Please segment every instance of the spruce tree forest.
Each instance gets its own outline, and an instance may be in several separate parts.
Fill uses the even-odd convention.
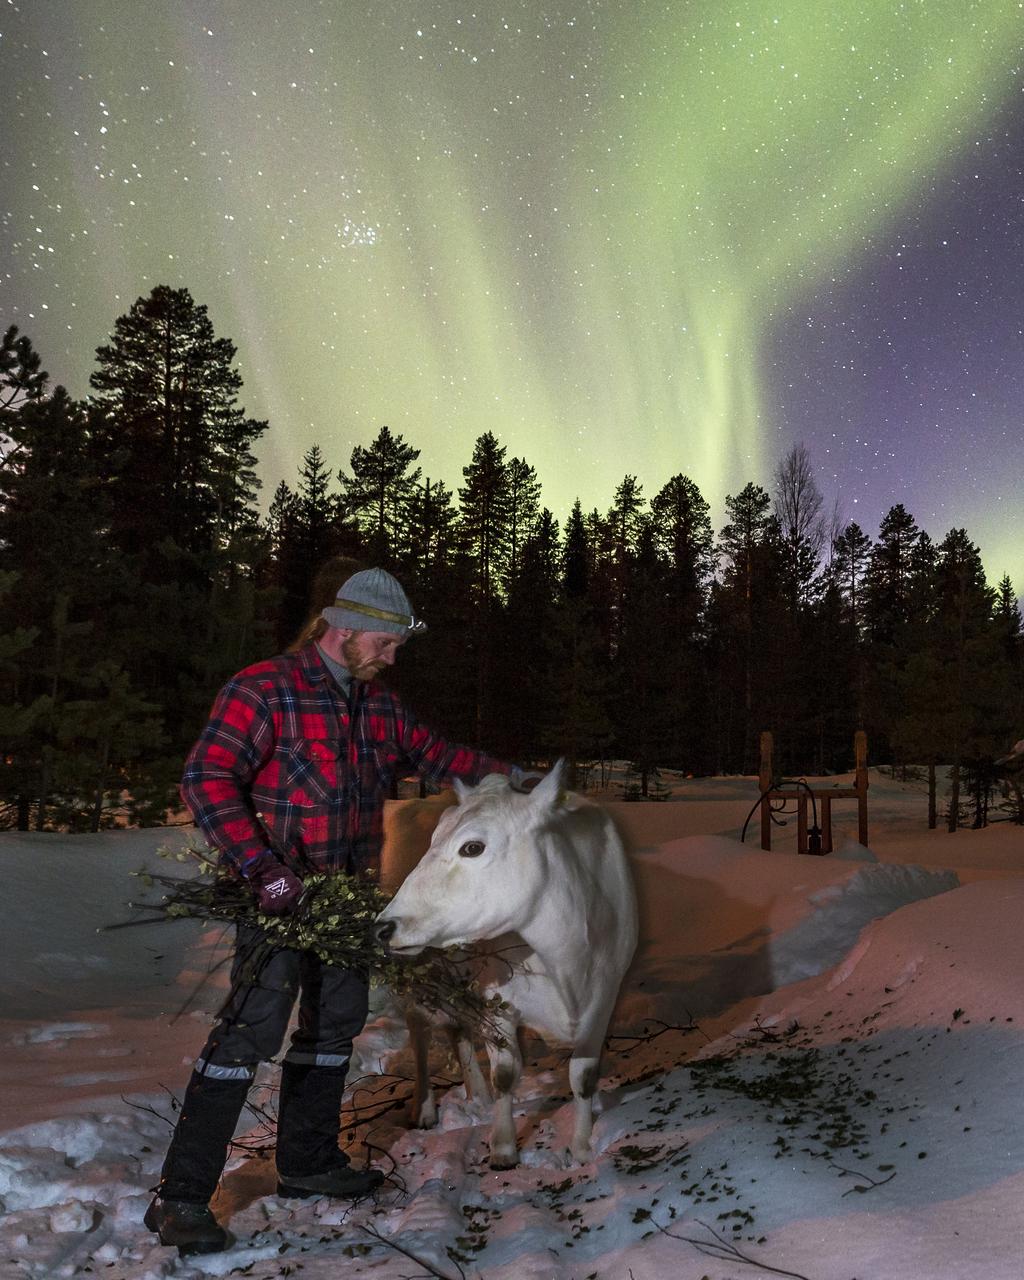
[[[725,524],[713,529],[708,504],[686,470],[685,432],[680,432],[679,471],[650,494],[629,473],[598,508],[576,502],[563,526],[543,504],[541,476],[482,426],[471,455],[444,477],[424,475],[415,443],[385,426],[347,457],[330,457],[314,445],[262,512],[254,447],[269,425],[245,416],[233,342],[220,336],[187,290],[159,286],[116,320],[109,342],[97,350],[90,395],[82,402],[50,383],[29,335],[6,331],[0,361],[0,828],[93,831],[118,823],[162,824],[176,808],[180,768],[221,683],[245,664],[288,648],[352,570],[378,564],[396,573],[430,630],[407,645],[390,677],[416,713],[448,736],[527,765],[566,757],[580,787],[603,759],[630,761],[629,798],[659,798],[659,768],[702,774],[757,772],[759,732],[774,732],[776,766],[788,777],[852,768],[854,731],[867,731],[871,764],[949,771],[954,788],[945,821],[981,823],[997,800],[992,764],[1024,730],[1024,638],[1010,578],[991,586],[967,529],[953,528],[936,542],[897,504],[873,532],[827,509],[806,450],[795,445],[771,476],[752,477],[727,499]]]

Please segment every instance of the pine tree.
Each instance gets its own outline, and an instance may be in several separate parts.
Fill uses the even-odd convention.
[[[847,656],[850,662],[854,703],[854,723],[857,728],[864,728],[866,711],[865,704],[866,675],[864,667],[865,627],[864,581],[870,559],[872,545],[870,539],[855,522],[849,522],[832,542],[832,556],[825,577],[825,594],[834,589],[841,609],[841,619],[836,628],[834,661],[840,660],[840,655]],[[822,603],[827,612],[824,596]]]
[[[269,550],[272,563],[278,561],[286,544],[293,536],[292,530],[299,517],[299,499],[283,479],[279,483],[268,511],[265,527],[269,542]]]
[[[103,496],[109,512],[108,542],[125,557],[111,616],[117,632],[111,642],[124,659],[132,683],[163,711],[167,750],[161,761],[151,760],[155,807],[161,787],[168,804],[175,797],[182,759],[207,713],[212,690],[255,653],[262,643],[252,610],[257,602],[254,558],[264,553],[254,497],[258,488],[252,446],[267,424],[248,418],[237,402],[242,380],[233,365],[236,349],[229,339],[216,337],[204,306],[196,304],[187,290],[158,286],[116,321],[110,342],[97,350],[97,367],[91,379],[90,429],[93,447],[104,459]]]
[[[780,577],[779,531],[766,490],[750,482],[738,494],[726,496],[727,523],[720,532],[718,550],[723,562],[722,578],[712,593],[713,626],[708,647],[714,654],[715,699],[720,720],[719,766],[752,771],[756,760],[756,737],[763,728],[772,727],[780,747],[784,740],[783,710],[792,703],[781,677],[785,645],[777,602]]]
[[[666,643],[662,656],[665,678],[665,712],[672,724],[670,760],[677,767],[700,772],[710,767],[711,751],[707,728],[711,719],[708,701],[708,675],[704,646],[711,578],[714,566],[714,539],[708,505],[694,482],[684,475],[673,476],[651,501],[651,531],[654,549],[664,575],[664,604],[658,624],[665,633]]]
[[[463,468],[464,485],[460,489],[459,537],[473,564],[477,598],[487,610],[501,598],[501,585],[508,568],[511,508],[508,469],[505,459],[506,450],[488,431],[477,439],[470,464]]]
[[[351,476],[339,471],[346,516],[353,517],[360,532],[367,557],[375,564],[392,568],[405,559],[411,509],[417,495],[421,469],[409,470],[421,452],[406,444],[401,435],[393,435],[388,427],[384,425],[368,449],[356,445],[350,457]]]
[[[613,504],[606,516],[605,527],[607,554],[603,557],[605,573],[599,576],[607,582],[607,598],[603,612],[607,620],[607,640],[609,656],[614,658],[620,646],[624,624],[624,606],[639,544],[648,522],[644,509],[643,490],[635,476],[626,475],[616,489]]]
[[[41,359],[27,335],[18,336],[19,332],[17,326],[11,324],[0,339],[0,414],[17,411],[27,403],[41,399],[45,394],[49,376],[41,367]]]
[[[202,553],[215,549],[244,519],[253,517],[257,484],[251,447],[268,425],[246,417],[237,402],[242,380],[232,363],[237,352],[231,340],[216,337],[205,306],[195,304],[188,290],[157,286],[148,297],[138,299],[127,314],[117,319],[110,343],[97,349],[98,366],[89,381],[95,392],[96,424],[109,453],[119,460],[111,479],[112,535],[117,546],[131,554],[141,554],[168,537],[185,552]]]
[[[555,651],[555,639],[561,607],[559,600],[559,566],[560,552],[558,523],[546,508],[537,517],[534,530],[520,548],[518,572],[511,582],[502,626],[495,638],[496,664],[508,677],[497,683],[494,693],[496,722],[504,727],[502,736],[511,758],[521,762],[537,757],[549,706],[561,677]]]
[[[17,440],[15,427],[19,410],[44,396],[48,381],[48,374],[41,369],[41,359],[26,334],[19,337],[17,326],[11,325],[0,340],[0,471],[17,465],[19,452],[23,447]]]
[[[311,557],[317,554],[322,556],[329,542],[331,530],[336,521],[337,505],[329,490],[330,474],[318,444],[314,443],[303,457],[296,494],[298,520]]]
[[[521,571],[521,558],[523,547],[536,528],[540,509],[541,488],[534,468],[521,458],[512,458],[507,465],[508,508],[508,563],[506,588],[510,587]]]
[[[1012,742],[1024,737],[1024,623],[1009,575],[1004,575],[998,584],[994,612],[994,626],[1008,672],[1008,713],[1013,725]],[[1024,812],[1018,818],[1024,822]],[[1012,741],[1007,741],[1006,746],[1010,746]]]
[[[410,503],[408,534],[403,564],[411,569],[414,579],[425,584],[429,582],[431,573],[442,569],[450,563],[455,551],[457,518],[451,489],[442,481],[428,478],[418,485]]]
[[[800,606],[807,603],[811,582],[816,572],[825,535],[825,523],[822,517],[823,499],[814,477],[809,455],[804,445],[800,443],[794,446],[781,462],[775,474],[774,497],[774,512],[780,531],[782,580],[791,611],[795,614]]]
[[[956,831],[960,818],[961,769],[967,764],[977,771],[980,760],[994,758],[1012,731],[1009,701],[1010,673],[1001,651],[1001,639],[994,622],[995,594],[987,584],[978,548],[972,543],[963,529],[952,529],[937,549],[936,605],[932,627],[932,649],[944,668],[946,689],[943,700],[950,712],[950,740],[948,744],[951,783],[948,828]]]
[[[910,620],[910,602],[914,553],[921,539],[922,534],[914,519],[900,503],[887,512],[881,523],[878,540],[872,549],[865,585],[866,620],[872,640],[892,643],[896,640],[900,627]]]
[[[865,725],[871,740],[873,753],[882,758],[895,748],[889,736],[894,728],[904,671],[912,656],[928,642],[925,633],[934,603],[934,578],[935,550],[930,540],[900,503],[889,510],[881,522],[878,540],[871,549],[867,570],[862,580],[860,598],[864,646],[863,708]]]
[[[805,708],[805,731],[798,761],[801,770],[809,768],[818,776],[826,771],[843,771],[851,768],[854,731],[862,726],[858,681],[861,676],[861,643],[848,603],[840,593],[838,561],[834,555],[829,570],[824,574],[803,621],[798,659],[802,667],[801,705]]]
[[[15,827],[23,832],[30,829],[33,806],[38,796],[38,740],[40,727],[49,707],[49,697],[29,685],[28,675],[34,669],[33,648],[40,634],[40,628],[17,625],[11,614],[9,596],[20,578],[16,572],[0,569],[0,616],[3,620],[0,636],[0,829]]]
[[[658,555],[652,530],[649,524],[639,533],[623,602],[621,644],[612,668],[615,737],[621,754],[630,761],[639,778],[639,795],[648,798],[651,776],[659,761],[675,763],[680,749],[680,710],[671,699],[670,671],[680,642],[672,626],[665,566]]]
[[[271,647],[278,651],[286,647],[301,622],[304,606],[305,567],[301,567],[298,585],[296,581],[296,571],[301,565],[302,550],[299,545],[300,510],[298,496],[283,479],[277,486],[263,526],[266,542],[266,555],[261,565],[260,586],[270,594],[274,641]]]
[[[4,803],[23,829],[31,820],[38,829],[66,820],[66,813],[80,811],[85,790],[96,792],[89,761],[67,739],[68,709],[91,684],[100,663],[116,663],[119,646],[117,596],[123,565],[107,536],[109,513],[105,505],[85,411],[59,386],[50,398],[25,400],[8,419],[16,448],[11,465],[0,473],[0,568],[6,587],[5,613],[14,635],[9,637],[0,700],[10,707],[15,736],[2,744],[9,768],[3,771]],[[107,754],[111,770],[126,763],[113,746]],[[112,725],[117,709],[110,703],[102,711]]]
[[[926,766],[928,783],[928,827],[933,830],[937,825],[937,766],[949,758],[950,744],[956,740],[958,709],[949,698],[949,671],[945,658],[934,643],[923,645],[911,655],[897,676],[895,710],[890,731],[893,749],[898,760]]]
[[[313,582],[321,566],[336,556],[351,556],[359,550],[354,529],[343,524],[337,496],[330,491],[331,474],[318,444],[314,443],[303,456],[294,493],[279,486],[276,496],[279,501],[274,515],[280,526],[280,542],[277,552],[277,584],[280,594],[280,604],[276,620],[277,648],[286,648],[293,642],[309,620]]]
[[[123,791],[129,794],[128,815],[143,825],[162,825],[166,817],[166,805],[159,787],[153,792],[149,784],[147,759],[165,745],[160,707],[139,694],[121,663],[115,658],[100,657],[78,680],[79,696],[64,701],[55,734],[58,747],[53,784],[59,799],[52,818],[56,827],[95,831],[113,824],[124,815]]]
[[[586,598],[590,584],[591,574],[591,557],[589,551],[587,534],[579,498],[574,502],[566,528],[562,557],[562,588],[567,598],[578,600]]]
[[[833,554],[830,571],[843,601],[847,620],[854,631],[860,633],[864,624],[864,613],[863,586],[872,550],[871,540],[854,521],[845,526],[833,543]]]
[[[696,637],[705,606],[708,587],[714,563],[714,540],[710,517],[710,509],[695,483],[684,475],[678,474],[669,480],[651,501],[652,532],[655,550],[667,566],[669,589],[676,604],[677,625],[680,629],[679,640],[692,640]]]
[[[998,583],[994,608],[994,618],[997,630],[1001,636],[1005,655],[1012,668],[1020,674],[1024,657],[1024,627],[1018,602],[1009,575],[1005,573]]]
[[[580,762],[606,749],[611,742],[611,725],[606,709],[608,674],[600,631],[595,618],[592,593],[593,554],[588,542],[587,521],[577,498],[569,515],[555,567],[558,575],[555,610],[549,631],[543,632],[544,648],[542,683],[544,694],[538,717],[538,744],[549,759],[564,757],[567,765],[567,786],[577,785]]]
[[[508,578],[511,509],[505,447],[500,446],[492,433],[488,432],[477,438],[470,464],[463,468],[464,485],[459,489],[460,509],[458,525],[459,558],[470,572],[473,607],[467,637],[472,650],[475,679],[473,737],[476,742],[491,740],[490,728],[499,729],[495,706],[496,669],[495,662],[499,641],[505,582]]]

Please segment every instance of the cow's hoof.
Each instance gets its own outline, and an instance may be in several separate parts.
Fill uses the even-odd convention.
[[[574,1146],[570,1152],[572,1159],[576,1164],[583,1165],[591,1163],[594,1159],[594,1153],[592,1148],[589,1144],[584,1146]]]
[[[489,1162],[489,1167],[496,1172],[515,1168],[518,1164],[518,1150],[497,1148],[491,1151]]]
[[[431,1129],[437,1126],[438,1118],[438,1111],[435,1103],[431,1102],[422,1105],[413,1112],[413,1127],[424,1129]]]

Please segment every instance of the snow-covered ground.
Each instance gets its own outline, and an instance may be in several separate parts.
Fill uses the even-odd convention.
[[[355,1157],[369,1145],[391,1179],[372,1204],[278,1200],[262,1119],[248,1116],[252,1153],[233,1159],[214,1207],[239,1241],[225,1254],[182,1260],[141,1225],[169,1134],[169,1122],[223,985],[223,942],[214,931],[177,923],[98,934],[97,927],[131,915],[125,904],[145,891],[129,872],[156,864],[155,847],[184,832],[127,831],[94,836],[0,835],[4,967],[0,1007],[0,1277],[106,1276],[118,1280],[241,1274],[251,1277],[430,1276],[593,1280],[721,1280],[781,1274],[816,1280],[1018,1280],[1024,1272],[1024,829],[1003,822],[980,832],[927,832],[923,790],[871,773],[869,850],[856,845],[854,806],[836,802],[837,856],[797,857],[792,822],[767,854],[737,838],[757,791],[752,779],[674,780],[670,802],[612,806],[631,847],[643,912],[643,943],[620,1000],[601,1085],[593,1164],[573,1168],[564,1153],[572,1123],[563,1056],[535,1043],[516,1108],[523,1164],[500,1174],[487,1168],[487,1117],[456,1083],[445,1092],[437,1130],[409,1131],[400,1108],[409,1091],[405,1035],[385,992],[359,1044],[350,1112]],[[439,804],[408,802],[389,810],[388,868],[407,863],[426,840]],[[272,1069],[255,1101],[273,1115]],[[453,1069],[438,1055],[437,1080],[450,1083]]]

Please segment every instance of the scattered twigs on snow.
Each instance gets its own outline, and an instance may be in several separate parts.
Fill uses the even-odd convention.
[[[688,1024],[671,1024],[658,1019],[645,1019],[643,1033],[633,1036],[612,1034],[606,1037],[605,1047],[608,1052],[615,1054],[630,1053],[640,1046],[649,1044],[669,1033],[689,1034],[698,1031],[710,1044],[711,1040],[701,1029],[687,1009]]]
[[[457,1275],[453,1276],[450,1272],[444,1271],[399,1244],[392,1238],[386,1237],[374,1227],[361,1224],[359,1229],[383,1245],[399,1253],[423,1268],[426,1273],[441,1280],[465,1280],[465,1273],[459,1264],[452,1260]]]
[[[403,1076],[386,1074],[382,1072],[380,1076],[362,1076],[352,1084],[342,1111],[343,1127],[349,1130],[374,1123],[389,1112],[403,1108],[410,1100],[412,1092],[412,1081]],[[403,1086],[405,1091],[398,1092]],[[372,1081],[372,1086],[365,1082]]]
[[[835,1170],[842,1176],[850,1176],[861,1180],[868,1185],[856,1185],[843,1192],[843,1197],[856,1193],[865,1193],[886,1184],[895,1178],[896,1174],[895,1168],[886,1178],[877,1179],[873,1178],[863,1170],[852,1170],[840,1165],[834,1161],[829,1160],[829,1167]]]
[[[687,1009],[688,1024],[668,1023],[658,1019],[645,1019],[641,1033],[637,1035],[610,1035],[605,1038],[604,1049],[610,1055],[629,1056],[639,1047],[652,1044],[663,1036],[673,1033],[686,1036],[696,1032],[708,1043],[712,1043],[711,1039],[694,1020]],[[665,1067],[661,1066],[650,1066],[634,1076],[620,1070],[616,1083],[622,1086],[639,1084],[661,1073]],[[682,1056],[677,1059],[677,1064],[681,1064],[689,1055],[688,1051],[682,1051]]]
[[[153,1106],[133,1101],[129,1098],[122,1094],[120,1098],[127,1106],[142,1113],[151,1115],[172,1129],[175,1127],[175,1121],[163,1114]],[[180,1104],[175,1094],[165,1086],[161,1086],[171,1099],[172,1111],[180,1110]]]
[[[793,1280],[809,1280],[803,1274],[775,1267],[762,1261],[750,1257],[743,1253],[732,1243],[726,1240],[713,1227],[699,1220],[698,1224],[712,1236],[713,1240],[703,1240],[693,1237],[676,1234],[652,1218],[651,1222],[660,1233],[672,1239],[692,1244],[702,1253],[717,1260],[738,1263],[755,1267],[775,1275],[789,1277]]]

